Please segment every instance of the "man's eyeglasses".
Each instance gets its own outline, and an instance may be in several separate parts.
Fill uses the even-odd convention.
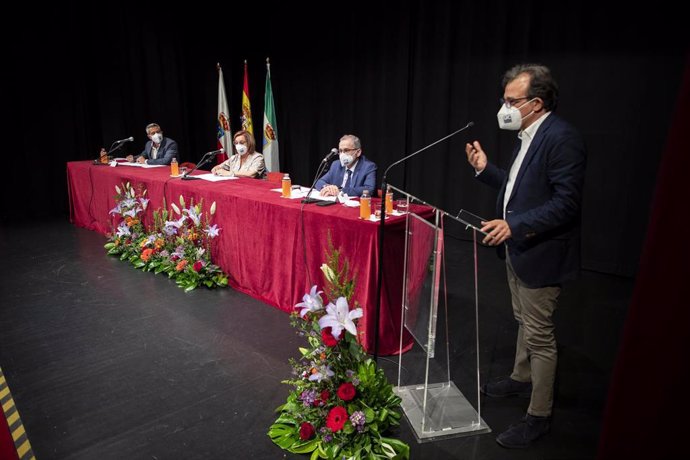
[[[528,96],[524,96],[526,97],[512,98],[500,98],[499,101],[501,105],[505,104],[508,108],[512,106],[517,102],[523,100],[529,99],[532,97]]]
[[[338,152],[341,153],[347,153],[358,150],[357,148],[346,148],[344,149],[339,149]]]

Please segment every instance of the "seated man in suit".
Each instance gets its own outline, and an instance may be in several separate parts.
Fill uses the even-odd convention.
[[[152,165],[169,165],[174,157],[179,160],[177,142],[170,138],[163,137],[162,131],[160,127],[157,123],[152,123],[146,126],[147,136],[150,140],[146,143],[144,151],[140,155],[136,157],[136,162]],[[133,155],[129,155],[126,161],[133,162],[134,160]]]
[[[375,163],[367,159],[362,154],[360,139],[353,135],[343,135],[339,142],[339,161],[333,162],[328,172],[317,181],[315,188],[320,191],[322,196],[335,196],[341,191],[350,196],[361,196],[364,190],[368,190],[373,195],[376,188],[376,175],[377,167]]]

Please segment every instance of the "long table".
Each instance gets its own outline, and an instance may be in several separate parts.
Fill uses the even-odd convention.
[[[170,177],[168,168],[140,168],[119,165],[115,167],[96,165],[88,161],[67,162],[67,173],[71,223],[104,234],[112,232],[114,221],[109,212],[115,205],[115,186],[127,182],[133,185],[141,184],[146,188],[150,203],[147,210],[150,220],[152,210],[172,202],[178,203],[181,195],[187,202],[204,200],[206,210],[214,201],[218,204],[214,222],[222,229],[212,249],[212,260],[229,275],[229,284],[234,288],[281,310],[291,312],[311,286],[309,281],[323,287],[323,276],[320,267],[325,261],[325,252],[329,233],[334,244],[350,262],[357,282],[353,298],[363,308],[364,314],[357,325],[361,343],[367,351],[374,352],[374,342],[379,240],[379,223],[359,220],[359,209],[338,205],[322,207],[311,204],[305,206],[301,216],[301,201],[283,198],[274,190],[279,184],[247,178],[220,182],[199,180],[187,181]],[[405,217],[387,217],[385,229],[383,292],[380,313],[378,353],[384,355],[395,354],[399,351],[405,221]],[[405,331],[403,339],[404,350],[412,346],[412,337]],[[304,256],[306,244],[306,265]]]

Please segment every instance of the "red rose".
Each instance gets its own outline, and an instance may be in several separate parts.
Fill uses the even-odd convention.
[[[310,439],[314,436],[315,432],[313,425],[307,422],[303,422],[300,426],[299,434],[301,440],[305,441]]]
[[[193,266],[194,271],[199,272],[200,272],[203,267],[203,263],[200,261],[196,261]]]
[[[337,406],[332,409],[328,412],[326,424],[329,429],[334,432],[340,431],[344,426],[348,419],[348,415],[346,409],[341,406]]]
[[[349,382],[341,384],[337,391],[337,394],[340,399],[344,401],[348,401],[352,400],[355,396],[356,390],[353,384]]]
[[[316,407],[325,405],[330,396],[330,392],[327,390],[323,390],[320,395],[320,398],[319,398],[315,400],[313,405]]]
[[[327,346],[329,347],[333,347],[337,345],[338,343],[338,339],[337,339],[333,336],[331,332],[332,328],[331,327],[327,327],[323,329],[322,328],[321,334],[323,343]]]

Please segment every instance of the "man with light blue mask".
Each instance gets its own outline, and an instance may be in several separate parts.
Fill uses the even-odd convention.
[[[490,397],[522,397],[531,399],[525,418],[497,436],[496,441],[505,448],[526,448],[550,430],[557,357],[557,349],[552,315],[555,311],[562,283],[577,277],[580,266],[580,216],[586,161],[586,150],[582,138],[572,126],[553,113],[558,103],[558,86],[547,66],[527,64],[514,66],[504,76],[502,105],[497,115],[499,128],[519,132],[507,170],[490,163],[478,140],[465,145],[468,162],[475,168],[476,178],[498,190],[496,219],[481,223],[486,234],[483,243],[499,247],[499,256],[505,257],[508,282],[511,293],[513,315],[518,323],[516,351],[512,373],[503,379],[483,385],[480,391]]]
[[[173,139],[164,137],[160,126],[156,123],[152,123],[146,126],[146,133],[149,140],[146,144],[144,150],[136,158],[136,162],[151,165],[169,165],[172,161],[174,157],[179,160],[178,151],[178,145]],[[135,161],[131,154],[126,158],[130,162]]]
[[[368,190],[372,196],[376,186],[376,175],[377,165],[363,156],[360,139],[353,135],[343,135],[339,142],[339,161],[334,161],[326,174],[318,180],[315,187],[322,196],[337,196],[341,191],[349,196],[361,196],[364,190]]]

